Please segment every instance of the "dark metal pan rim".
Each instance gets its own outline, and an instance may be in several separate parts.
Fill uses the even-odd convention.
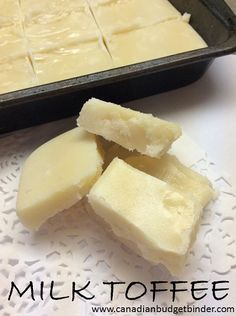
[[[103,83],[116,82],[127,78],[134,78],[146,73],[149,74],[170,69],[174,67],[179,67],[187,64],[209,59],[236,52],[236,32],[234,37],[232,36],[218,47],[209,47],[188,52],[151,60],[108,70],[68,79],[47,84],[11,92],[0,95],[0,104],[5,107],[9,106],[13,101],[17,99],[17,104],[26,101],[29,97],[31,101],[34,98],[40,99],[50,92],[51,97],[55,94],[58,95],[70,92],[83,90],[84,87],[95,87]]]

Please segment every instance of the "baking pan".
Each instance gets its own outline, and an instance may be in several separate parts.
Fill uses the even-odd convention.
[[[200,78],[206,71],[215,58],[232,53],[236,51],[236,17],[223,0],[171,0],[170,2],[182,13],[187,12],[192,15],[191,24],[195,29],[208,43],[209,47],[193,51],[110,70],[74,78],[36,87],[0,95],[0,133],[8,132],[14,130],[78,114],[83,103],[92,96],[119,103],[139,98],[184,86],[193,82]]]

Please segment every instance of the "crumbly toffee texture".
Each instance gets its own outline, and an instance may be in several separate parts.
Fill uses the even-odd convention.
[[[0,148],[3,149],[0,156],[0,237],[1,251],[3,255],[0,261],[1,299],[2,310],[7,314],[18,316],[30,314],[50,316],[58,314],[58,308],[72,315],[77,310],[80,316],[88,315],[91,305],[100,306],[111,306],[108,286],[101,285],[103,280],[125,281],[129,283],[135,280],[142,282],[148,286],[151,280],[173,281],[173,277],[163,267],[150,264],[114,238],[85,211],[89,208],[88,203],[79,204],[71,209],[59,214],[47,222],[38,233],[33,233],[23,227],[20,222],[15,211],[15,207],[20,171],[25,160],[32,151],[48,140],[56,136],[59,132],[68,130],[70,126],[70,120],[64,120],[19,131],[0,139]],[[218,199],[210,203],[204,211],[199,230],[198,237],[189,254],[183,274],[179,276],[180,280],[236,280],[236,270],[235,244],[236,236],[236,201],[234,189],[224,172],[220,172],[217,166],[207,158],[206,154],[190,140],[184,137],[181,144],[173,145],[172,154],[176,155],[181,162],[208,177],[219,192]],[[56,282],[55,291],[57,297],[69,295],[69,287],[72,281],[76,282],[77,288],[84,286],[90,279],[92,291],[96,296],[94,300],[87,302],[76,298],[72,303],[70,298],[59,301],[46,298],[50,291],[45,290],[45,300],[41,302],[37,291],[34,301],[29,299],[27,293],[20,298],[14,290],[11,302],[7,300],[9,293],[11,281],[15,282],[19,289],[23,290],[31,279],[38,292],[40,280],[44,281],[47,289],[52,279]],[[182,306],[188,303],[194,303],[188,292],[180,292],[177,305]],[[159,292],[157,298],[157,304],[165,306],[166,302],[171,300],[170,292]],[[125,288],[120,286],[113,304],[122,305],[124,300],[122,295],[117,294]],[[137,301],[138,305],[143,304],[149,306],[150,302],[148,295]],[[228,306],[233,306],[235,300],[234,295],[228,295]],[[209,299],[208,303],[214,306],[214,301]],[[189,155],[185,154],[188,147]]]

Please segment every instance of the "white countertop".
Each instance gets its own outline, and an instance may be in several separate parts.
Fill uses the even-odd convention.
[[[220,58],[215,61],[205,75],[198,81],[190,85],[180,89],[131,102],[126,104],[132,104],[132,108],[141,109],[146,112],[150,112],[160,117],[178,122],[187,134],[192,137],[195,142],[207,152],[210,159],[216,163],[221,171],[225,172],[231,178],[232,184],[236,185],[236,55],[232,55]]]

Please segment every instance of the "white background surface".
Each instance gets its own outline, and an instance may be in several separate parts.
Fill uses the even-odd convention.
[[[131,103],[133,108],[141,109],[146,112],[150,112],[163,118],[178,122],[189,136],[201,147],[207,152],[210,159],[216,163],[221,171],[225,172],[231,179],[232,184],[236,187],[236,55],[231,55],[225,57],[219,58],[215,61],[205,75],[198,81],[186,87],[180,89],[128,103],[129,106]],[[188,149],[186,147],[186,155]]]

